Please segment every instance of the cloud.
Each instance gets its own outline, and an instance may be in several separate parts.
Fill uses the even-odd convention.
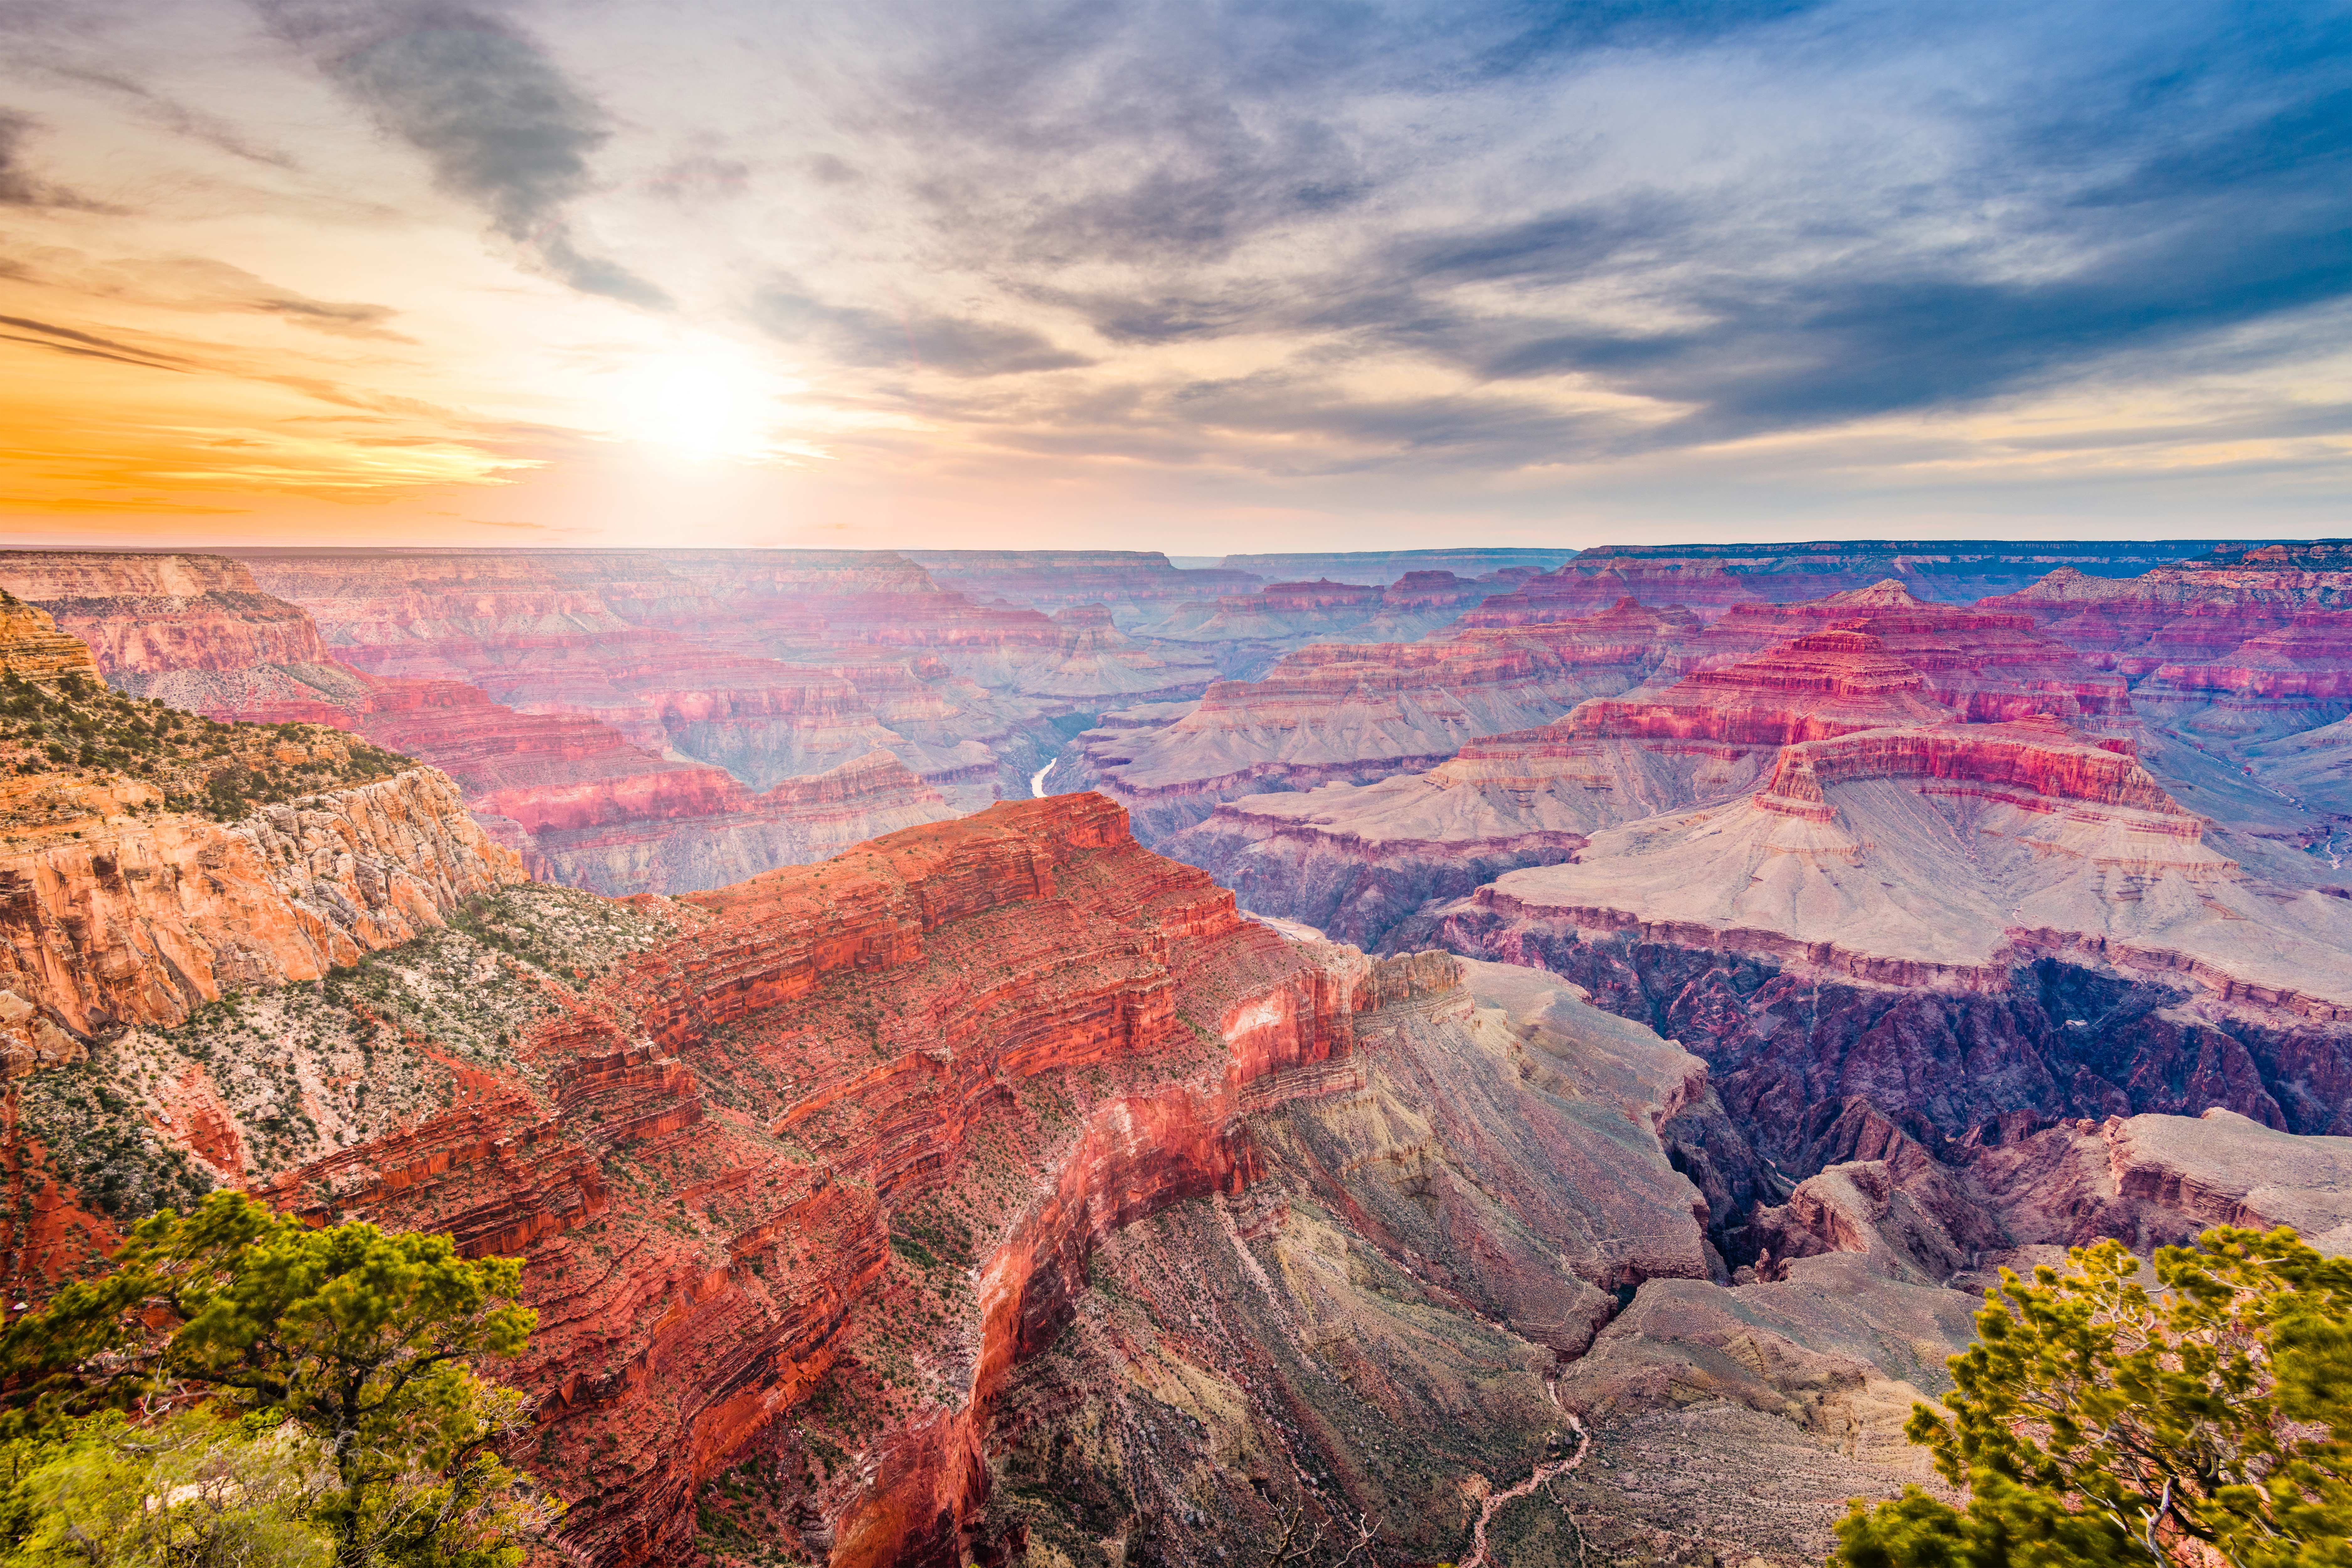
[[[42,127],[32,116],[0,108],[0,206],[50,207],[104,212],[113,210],[63,187],[36,178],[26,166],[25,143]]]
[[[840,363],[859,366],[928,370],[960,377],[980,377],[1087,366],[1092,360],[1059,348],[1040,332],[1025,327],[913,310],[895,314],[873,309],[825,304],[783,283],[761,291],[753,301],[752,317],[770,336],[801,349],[821,349]]]
[[[186,362],[98,335],[27,318],[0,315],[0,325],[18,329],[17,334],[7,334],[8,341],[30,344],[77,356],[104,359],[147,368],[181,371],[188,368]],[[39,334],[31,338],[19,334],[26,332]]]
[[[593,187],[588,159],[611,135],[607,118],[526,34],[498,17],[457,5],[397,0],[254,0],[271,32],[304,51],[346,95],[367,110],[383,127],[425,154],[440,187],[480,207],[497,233],[530,249],[550,272],[578,290],[654,309],[670,304],[666,292],[615,262],[584,250],[574,237],[563,208]]]

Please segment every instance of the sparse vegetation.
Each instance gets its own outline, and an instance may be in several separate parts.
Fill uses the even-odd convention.
[[[131,1223],[167,1206],[185,1210],[213,1186],[213,1175],[184,1146],[193,1109],[208,1106],[222,1119],[211,1134],[215,1154],[228,1133],[247,1176],[266,1177],[443,1110],[457,1093],[456,1064],[506,1070],[526,1029],[578,984],[573,970],[601,971],[623,955],[667,937],[675,929],[666,920],[577,891],[532,884],[501,889],[464,907],[448,927],[372,954],[314,983],[223,997],[174,1028],[138,1028],[94,1045],[87,1060],[33,1075],[20,1085],[20,1125],[43,1151],[49,1173],[114,1222]]]
[[[51,684],[0,671],[0,772],[31,779],[51,774],[83,784],[138,784],[158,792],[162,809],[235,821],[266,805],[392,775],[414,765],[411,760],[329,726],[305,723],[260,724],[224,722],[117,692],[76,674]],[[70,790],[23,792],[7,801],[8,826],[37,826],[88,815]]]

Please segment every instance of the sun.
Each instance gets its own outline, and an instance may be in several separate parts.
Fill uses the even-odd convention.
[[[619,438],[647,444],[694,459],[756,461],[778,455],[782,397],[791,385],[747,351],[729,343],[668,350],[635,362],[613,374],[610,386],[611,426]]]

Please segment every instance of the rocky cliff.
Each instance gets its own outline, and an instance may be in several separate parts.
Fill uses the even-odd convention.
[[[2352,689],[2343,682],[2347,650],[2352,647],[2352,571],[2326,546],[2252,551],[2238,551],[2113,582],[2063,569],[2012,595],[1985,601],[1979,608],[2028,615],[2046,632],[2129,682],[2136,704],[2152,716],[2207,739],[2227,742],[2273,737],[2352,715]]]
[[[741,572],[677,573],[642,552],[551,552],[536,559],[457,552],[411,581],[401,557],[356,551],[257,555],[265,577],[317,596],[344,655],[395,674],[364,673],[333,658],[305,608],[258,591],[245,562],[215,556],[26,552],[0,556],[0,581],[13,576],[68,615],[115,687],[226,719],[331,722],[446,770],[503,842],[529,856],[535,873],[614,893],[705,888],[823,854],[872,834],[950,814],[937,787],[877,774],[861,762],[877,747],[898,746],[953,787],[987,796],[997,771],[985,752],[941,735],[964,710],[931,697],[936,687],[959,684],[982,703],[984,695],[939,665],[923,679],[898,661],[855,668],[798,668],[691,647],[639,621],[724,616]],[[919,570],[896,557],[816,553],[759,579],[776,594],[935,594]],[[535,710],[522,711],[457,675],[471,671]],[[677,749],[681,741],[729,764],[717,767]],[[1079,645],[1097,633],[1079,628],[1057,636]]]
[[[0,667],[20,678],[51,683],[76,675],[94,682],[103,679],[101,671],[87,644],[61,629],[48,612],[0,590]]]
[[[1655,668],[1668,644],[1697,628],[1688,612],[1651,610],[1627,602],[1576,623],[1439,636],[1410,644],[1317,645],[1286,656],[1259,681],[1217,683],[1194,708],[1160,725],[1099,728],[1079,738],[1073,759],[1078,781],[1097,784],[1137,809],[1148,837],[1174,831],[1202,819],[1223,799],[1339,780],[1363,782],[1432,765],[1477,736],[1527,728],[1562,714],[1586,698],[1625,690]]]
[[[311,795],[227,824],[154,812],[147,800],[118,797],[69,839],[0,851],[0,984],[8,999],[79,1037],[138,1023],[175,1024],[229,990],[313,980],[363,952],[404,942],[440,921],[464,900],[522,875],[515,856],[485,837],[446,776],[419,768],[383,781]]]
[[[457,921],[309,984],[247,992],[176,1026],[131,1029],[22,1082],[5,1252],[13,1289],[74,1265],[81,1210],[128,1218],[207,1180],[245,1182],[302,1214],[448,1228],[469,1251],[520,1251],[541,1328],[520,1373],[541,1399],[516,1457],[567,1499],[566,1552],[596,1563],[791,1555],[835,1564],[1141,1561],[1211,1568],[1291,1528],[1376,1531],[1387,1554],[1459,1561],[1476,1530],[1517,1560],[1679,1544],[1724,1558],[1817,1556],[1846,1497],[1886,1495],[1924,1473],[1898,1427],[1969,1331],[1970,1272],[2124,1226],[2143,1244],[2206,1215],[2290,1217],[2321,1234],[2346,1222],[2341,1153],[2236,1123],[2140,1115],[2109,1128],[2014,1112],[2021,1079],[1990,1034],[1891,1113],[1885,1073],[1927,1024],[1919,1000],[1881,982],[1813,983],[1817,1016],[1799,1034],[1801,982],[1759,960],[1676,992],[1673,940],[1624,950],[1641,981],[1593,968],[1601,1001],[1660,996],[1696,1055],[1540,970],[1292,942],[1245,919],[1203,874],[1144,852],[1113,802],[1080,795],[1007,805],[686,900],[604,900],[528,886],[494,890]],[[2192,1063],[2183,1103],[2235,1079],[2225,1039],[2278,1089],[2330,1082],[2317,1037],[2230,1026],[2058,963],[2034,995],[2074,1061],[2153,1100]],[[2099,1052],[2146,1058],[2135,1080]]]
[[[814,1497],[838,1563],[941,1559],[953,1554],[986,1489],[979,1440],[1003,1380],[1066,1323],[1091,1248],[1110,1230],[1177,1201],[1245,1187],[1255,1166],[1243,1117],[1341,1086],[1360,1014],[1417,994],[1410,970],[1391,974],[1346,951],[1298,949],[1234,915],[1230,894],[1136,846],[1110,802],[1073,795],[889,836],[824,865],[774,873],[694,900],[711,918],[687,935],[629,958],[520,1040],[512,1067],[404,1142],[357,1151],[286,1175],[276,1191],[319,1212],[455,1228],[468,1247],[525,1247],[543,1323],[530,1378],[547,1392],[535,1459],[575,1501],[567,1529],[579,1550],[602,1562],[670,1556],[685,1542],[695,1489],[830,1379],[861,1390],[851,1412],[864,1462],[827,1464]],[[936,1237],[971,1247],[971,1271],[940,1267]]]
[[[1246,592],[1258,586],[1258,579],[1244,572],[1180,570],[1159,552],[1095,551],[974,551],[907,552],[907,559],[923,567],[940,587],[978,600],[1001,600],[1049,612],[1087,604],[1102,604],[1129,622],[1159,606],[1199,598],[1220,592]]]
[[[721,768],[755,791],[838,766],[877,748],[890,752],[964,810],[1016,789],[1057,744],[1052,716],[1147,699],[1196,694],[1217,671],[1211,664],[1138,643],[1111,626],[1074,626],[1022,605],[984,604],[939,587],[917,563],[887,552],[519,552],[374,553],[348,552],[278,552],[253,563],[272,588],[312,610],[339,657],[378,676],[466,680],[518,710],[592,717],[645,751]]]
[[[1891,579],[1924,600],[1961,603],[2020,588],[2054,569],[2120,577],[2192,555],[2210,542],[2173,542],[2145,544],[1853,541],[1786,545],[1605,546],[1586,550],[1553,572],[1529,579],[1515,593],[1486,603],[1463,621],[1465,626],[1524,625],[1591,615],[1628,595],[1647,603],[1685,605],[1710,621],[1742,604],[1805,602]]]
[[[121,689],[217,717],[262,721],[301,720],[330,722],[362,692],[360,681],[330,655],[309,615],[260,589],[244,563],[220,555],[26,551],[0,552],[0,588],[44,607],[63,630],[89,646],[107,680]]]
[[[1700,634],[1681,637],[1655,651],[1653,683],[1623,697],[1593,699],[1547,726],[1472,741],[1437,768],[1356,788],[1338,784],[1303,793],[1251,795],[1222,805],[1203,822],[1166,841],[1169,852],[1212,870],[1262,912],[1304,921],[1346,940],[1376,946],[1423,901],[1465,894],[1506,871],[1575,859],[1598,829],[1751,792],[1785,769],[1792,791],[1811,753],[1801,743],[1859,731],[1895,734],[1902,726],[1996,722],[2014,716],[2058,718],[2119,737],[2131,708],[2119,680],[2090,669],[2068,649],[2032,631],[2030,620],[1921,603],[1899,584],[1886,582],[1796,605],[1739,605]],[[2004,776],[2001,746],[1982,751],[1987,780]]]

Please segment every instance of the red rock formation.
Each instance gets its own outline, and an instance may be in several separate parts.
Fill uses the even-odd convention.
[[[469,1250],[520,1247],[542,1326],[525,1374],[545,1395],[534,1466],[573,1501],[565,1530],[590,1562],[666,1558],[690,1531],[692,1492],[842,1358],[891,1333],[875,1301],[921,1299],[959,1314],[935,1350],[951,1358],[939,1400],[887,1417],[867,1467],[828,1489],[837,1564],[946,1560],[983,1486],[977,1439],[1005,1373],[1062,1322],[1092,1246],[1107,1230],[1179,1199],[1243,1185],[1255,1163],[1242,1115],[1354,1081],[1328,1069],[1350,1051],[1356,1016],[1452,983],[1448,964],[1381,971],[1349,952],[1297,948],[1244,919],[1205,876],[1141,851],[1112,803],[1084,795],[1002,805],[975,817],[890,835],[823,865],[778,871],[693,900],[716,917],[685,938],[623,963],[578,1011],[555,1016],[524,1041],[522,1077],[404,1138],[338,1155],[281,1182],[278,1196],[318,1214],[457,1228]],[[892,1268],[890,1215],[945,1200],[985,1245],[971,1283]]]
[[[361,695],[361,682],[330,656],[310,619],[300,608],[259,590],[244,563],[218,555],[77,552],[0,552],[0,588],[47,608],[63,630],[89,645],[108,681],[121,689],[219,718],[335,722],[341,710]]]
[[[887,552],[280,552],[254,562],[265,580],[319,614],[329,641],[354,664],[379,675],[464,679],[522,710],[583,713],[611,726],[640,748],[720,766],[756,790],[885,748],[970,807],[1027,777],[1045,714],[1200,690],[1215,671],[1204,663],[1164,657],[1110,627],[1062,625],[1034,608],[986,603],[940,590],[918,564]]]
[[[652,891],[683,892],[721,887],[774,867],[818,860],[869,837],[955,815],[940,793],[887,752],[873,752],[824,773],[787,780],[755,795],[716,770],[700,770],[697,789],[681,789],[678,772],[488,797],[477,804],[478,812],[501,814],[516,822],[520,833],[512,839],[536,875],[611,895]]]
[[[1336,583],[1327,579],[1311,582],[1275,583],[1254,595],[1228,595],[1218,602],[1226,608],[1264,610],[1271,613],[1319,610],[1344,607],[1365,608],[1384,603],[1386,595],[1381,586]]]
[[[1222,587],[1246,593],[1258,581],[1245,573],[1180,570],[1158,552],[1090,551],[920,551],[907,552],[907,558],[926,569],[939,587],[976,598],[1000,599],[1048,611],[1093,602],[1125,608],[1160,605],[1197,599]]]
[[[1963,602],[2022,584],[2053,569],[2084,566],[2109,574],[2136,571],[2193,552],[2199,544],[2020,544],[1856,541],[1792,545],[1606,546],[1587,550],[1552,574],[1530,579],[1512,595],[1490,600],[1464,621],[1465,626],[1533,624],[1596,613],[1624,595],[1653,604],[1683,604],[1710,620],[1739,605],[1813,600],[1891,578],[1926,599]]]
[[[1979,608],[2030,615],[2045,632],[2129,681],[2137,704],[2155,718],[2224,740],[2280,735],[2352,715],[2352,689],[2342,674],[2352,647],[2352,574],[2336,546],[2324,545],[2227,552],[2116,582],[2061,569],[2019,593],[1984,602]]]
[[[1223,558],[1223,567],[1253,573],[1267,580],[1294,581],[1326,577],[1344,582],[1389,584],[1413,572],[1446,572],[1462,578],[1485,579],[1489,584],[1512,583],[1552,570],[1577,556],[1573,548],[1468,547],[1450,549],[1234,554]]]
[[[1767,810],[1828,822],[1836,816],[1824,789],[1865,779],[1892,778],[1936,782],[1926,792],[2000,799],[2038,810],[2051,809],[2042,802],[2074,801],[2119,807],[2160,819],[2139,826],[2193,842],[2202,837],[2204,819],[2182,808],[2143,767],[2124,740],[2092,742],[2049,719],[2009,724],[1949,723],[1930,727],[1874,731],[1785,746],[1755,802]]]
[[[522,876],[514,855],[484,837],[446,777],[425,769],[262,810],[230,826],[179,816],[117,814],[73,838],[0,854],[0,986],[67,1028],[85,1035],[135,1022],[173,1024],[227,988],[317,979],[330,967],[415,937],[473,894]]]
[[[1570,623],[1438,636],[1412,644],[1317,645],[1286,656],[1257,682],[1217,682],[1192,710],[1157,730],[1093,731],[1079,742],[1092,779],[1151,813],[1150,831],[1190,826],[1221,800],[1273,788],[1296,788],[1337,779],[1370,780],[1434,764],[1475,736],[1524,728],[1565,711],[1584,698],[1623,690],[1654,669],[1667,645],[1697,628],[1688,611],[1647,609],[1626,600],[1607,614]]]
[[[95,682],[104,678],[87,644],[61,630],[47,611],[0,591],[0,666],[22,678],[50,681],[79,675]]]

